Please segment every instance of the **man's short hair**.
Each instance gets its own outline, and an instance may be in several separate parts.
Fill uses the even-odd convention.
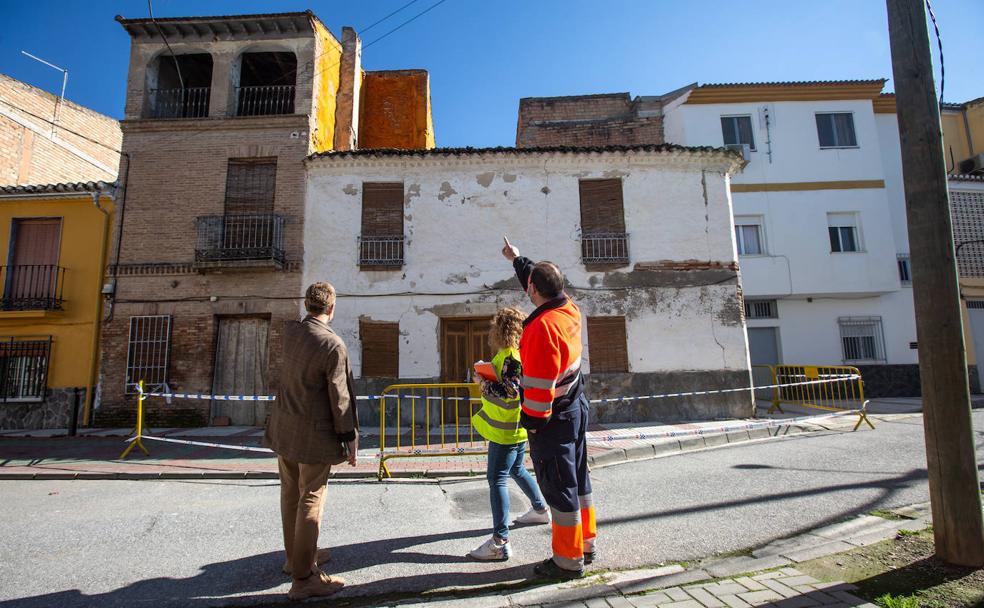
[[[336,298],[336,292],[332,285],[326,282],[316,282],[307,288],[304,301],[305,308],[308,313],[312,315],[317,315],[326,314],[328,310],[334,306]]]
[[[549,299],[555,298],[563,292],[565,279],[561,271],[554,263],[547,261],[542,261],[535,264],[530,275],[530,280],[542,296]]]

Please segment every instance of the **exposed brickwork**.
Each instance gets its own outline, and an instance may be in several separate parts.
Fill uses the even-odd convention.
[[[639,99],[633,101],[628,93],[598,95],[542,98],[525,98],[520,100],[516,147],[571,146],[583,147],[590,146],[650,144],[664,143],[663,121],[659,102]]]
[[[122,137],[118,121],[68,101],[58,104],[57,96],[4,75],[0,74],[0,184],[8,185],[41,184],[88,181],[114,181],[119,163],[119,151]],[[56,105],[60,105],[54,140],[50,135]],[[69,149],[74,148],[104,167],[100,168]],[[22,123],[28,123],[41,129],[39,134]]]
[[[428,73],[422,70],[400,70],[394,71],[365,72],[361,92],[358,147],[363,148],[425,149],[432,146],[433,135],[430,131],[430,106]]]

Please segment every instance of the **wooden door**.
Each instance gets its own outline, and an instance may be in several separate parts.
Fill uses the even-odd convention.
[[[494,356],[488,343],[491,317],[482,317],[478,318],[442,318],[441,323],[441,382],[470,382],[474,373],[473,364],[479,360],[489,361]],[[463,417],[470,416],[473,409],[469,401],[457,401],[458,407],[447,405],[445,416],[454,416],[456,412],[458,417],[464,423]],[[470,391],[462,389],[453,395],[461,398],[473,396]]]
[[[6,279],[4,299],[8,302],[46,301],[56,297],[61,226],[61,218],[39,218],[37,219],[15,219],[13,225],[11,254]]]
[[[218,329],[213,386],[213,394],[230,395],[268,395],[267,379],[269,320],[265,318],[245,317],[224,317],[218,319]],[[262,426],[266,423],[267,403],[259,401],[213,401],[212,416],[229,416],[232,425]]]

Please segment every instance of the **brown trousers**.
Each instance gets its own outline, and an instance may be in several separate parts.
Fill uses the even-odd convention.
[[[281,484],[281,508],[283,532],[285,550],[295,578],[304,578],[309,574],[316,559],[317,545],[326,493],[326,486],[331,467],[329,464],[310,464],[296,463],[278,456],[279,472]]]

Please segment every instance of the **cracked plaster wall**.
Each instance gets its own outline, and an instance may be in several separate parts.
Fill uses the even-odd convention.
[[[529,258],[554,260],[566,274],[572,295],[585,315],[626,315],[630,372],[748,372],[748,355],[734,270],[727,269],[736,259],[724,165],[720,160],[670,161],[656,154],[642,158],[583,156],[572,158],[530,156],[456,159],[432,158],[358,160],[356,164],[334,160],[309,162],[306,201],[304,283],[328,279],[340,294],[333,326],[348,343],[355,374],[360,377],[361,365],[358,326],[360,316],[400,324],[400,377],[432,378],[440,375],[439,318],[443,316],[485,316],[502,306],[515,305],[528,312],[533,308],[519,288],[510,265],[500,254],[504,234]],[[578,178],[621,177],[631,265],[606,272],[589,272],[580,261]],[[399,271],[361,271],[357,263],[357,236],[360,231],[362,182],[403,180],[405,187],[405,266]],[[639,271],[634,264],[671,261],[708,260],[724,264],[716,269]],[[589,348],[585,348],[585,370],[590,373]]]

